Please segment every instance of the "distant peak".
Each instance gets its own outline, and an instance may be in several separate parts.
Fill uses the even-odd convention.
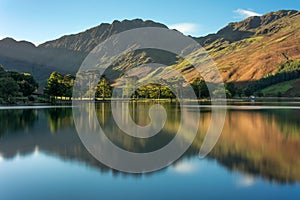
[[[142,27],[151,26],[158,27],[167,28],[167,26],[161,23],[155,22],[151,20],[145,20],[138,18],[134,18],[136,19],[125,19],[121,21],[119,20],[114,20],[113,22],[109,23],[102,23],[95,27],[93,27],[85,31],[87,31],[96,29],[100,28],[99,29],[110,27],[122,27],[126,29],[126,26],[135,26]]]
[[[300,12],[296,10],[278,10],[280,11],[270,12],[261,16],[252,16],[245,19],[239,22],[232,22],[218,32],[219,33],[224,33],[222,32],[229,30],[227,29],[237,30],[241,30],[245,31],[247,30],[256,28],[263,25],[266,25],[284,17],[291,16],[292,16],[298,13],[299,15],[300,13]]]
[[[113,24],[115,24],[122,23],[118,20],[114,20],[112,23]]]
[[[5,42],[18,42],[16,40],[10,37],[5,37],[7,38],[4,38],[0,41]]]
[[[153,27],[168,28],[166,25],[149,20],[144,20],[136,18],[137,19],[125,19],[121,21],[119,20],[115,20],[111,23],[102,23],[99,25],[76,34],[66,35],[59,38],[55,40],[49,41],[38,46],[42,48],[44,47],[49,48],[67,48],[73,51],[83,51],[88,52],[92,50],[95,46],[111,36],[120,32],[132,29],[146,27]]]
[[[33,43],[23,40],[18,41],[13,38],[9,37],[7,37],[5,38],[1,40],[0,40],[2,44],[11,45],[16,44],[20,44],[25,46],[29,46],[36,47]]]
[[[270,12],[266,14],[265,15],[265,16],[270,15],[275,15],[284,16],[288,16],[293,15],[297,13],[300,13],[299,11],[295,10],[277,10],[279,11]]]

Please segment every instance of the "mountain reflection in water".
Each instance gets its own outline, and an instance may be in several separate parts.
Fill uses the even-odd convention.
[[[218,142],[206,159],[214,159],[222,166],[231,171],[237,171],[246,175],[257,176],[269,181],[275,181],[279,183],[287,183],[300,182],[300,135],[299,110],[287,109],[265,109],[251,110],[229,109],[227,113],[224,128]],[[61,108],[34,109],[0,110],[0,154],[4,160],[12,159],[18,155],[24,156],[33,153],[36,149],[47,154],[67,160],[82,162],[103,172],[111,171],[111,169],[100,163],[91,156],[82,144],[76,132],[72,114],[72,108]],[[134,152],[147,152],[156,150],[162,147],[172,140],[178,129],[181,117],[179,105],[166,103],[162,105],[166,108],[168,117],[165,126],[161,132],[149,139],[137,139],[123,133],[116,125],[111,114],[109,103],[97,103],[96,107],[98,119],[109,139],[122,148]],[[199,131],[193,143],[187,152],[180,158],[197,157],[211,119],[210,108],[201,108],[200,124],[189,124],[193,126],[199,126]],[[147,112],[151,104],[147,103],[131,103],[130,110],[132,119],[139,125],[145,125],[151,122]],[[183,117],[192,118],[196,114],[191,107],[183,107]],[[124,116],[124,120],[129,116]],[[119,173],[113,170],[114,173]]]

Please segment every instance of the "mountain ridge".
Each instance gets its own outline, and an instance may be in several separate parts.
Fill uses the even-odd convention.
[[[192,37],[206,49],[217,65],[223,77],[225,82],[245,82],[259,79],[270,73],[276,73],[276,69],[284,60],[282,53],[291,59],[300,59],[300,52],[299,48],[300,44],[300,12],[296,10],[280,10],[275,12],[271,12],[261,16],[253,16],[239,22],[232,22],[217,32],[203,37]],[[65,35],[57,39],[45,42],[37,46],[27,41],[17,41],[11,38],[6,38],[0,41],[0,62],[7,69],[32,73],[40,82],[45,81],[51,71],[75,74],[81,63],[87,54],[98,44],[114,34],[134,28],[145,27],[155,27],[168,28],[166,25],[149,20],[134,19],[120,21],[116,20],[111,23],[104,23],[76,34]],[[131,54],[125,60],[144,62],[151,60],[161,61],[152,54],[140,52],[141,53]],[[196,77],[195,71],[182,69],[186,73],[190,80]],[[129,65],[122,63],[120,65],[127,69]],[[113,68],[110,73],[115,73]],[[253,55],[253,59],[248,57]]]
[[[157,27],[168,28],[164,25],[150,20],[132,19],[134,20],[125,20],[121,21],[115,20],[110,24],[106,23],[102,23],[97,26],[76,34],[65,35],[57,39],[45,42],[37,46],[27,41],[29,47],[24,49],[24,41],[17,41],[11,38],[5,38],[0,41],[0,63],[3,64],[6,69],[18,71],[25,71],[32,74],[37,78],[39,82],[45,82],[52,70],[53,71],[58,71],[62,73],[68,73],[75,74],[81,63],[87,55],[95,46],[114,34],[134,28],[145,27]],[[40,73],[42,69],[47,73]],[[23,64],[23,67],[19,66]]]
[[[215,33],[200,37],[194,37],[194,39],[198,41],[202,46],[204,46],[208,43],[217,39],[221,39],[219,38],[224,37],[230,42],[235,42],[253,35],[258,35],[261,33],[251,32],[245,32],[254,29],[260,27],[258,26],[266,25],[270,24],[270,23],[283,17],[289,16],[298,15],[300,14],[300,12],[296,10],[281,10],[274,12],[270,12],[264,15],[260,16],[252,16],[238,22],[232,22],[228,23],[228,25],[222,28],[218,31]],[[238,33],[242,30],[245,35],[243,35],[234,40],[231,39],[233,35],[237,36],[237,32]]]
[[[111,24],[107,23],[101,23],[100,25],[91,28],[79,33],[75,34],[65,35],[59,38],[54,40],[48,41],[39,45],[38,47],[49,48],[66,48],[72,50],[81,51],[81,50],[89,52],[98,44],[106,39],[110,36],[117,33],[134,28],[145,27],[155,27],[168,28],[167,26],[160,23],[149,20],[144,21],[141,19],[135,18],[137,19],[129,20],[126,19],[121,21],[115,19]],[[83,48],[82,45],[77,46],[80,41],[75,44],[74,43],[67,46],[68,43],[71,43],[75,41],[70,41],[70,39],[76,39],[76,41],[80,40],[80,36],[86,37],[82,44],[87,44],[87,48]],[[60,44],[60,40],[65,40],[65,44]],[[92,40],[90,44],[86,43],[91,40]]]

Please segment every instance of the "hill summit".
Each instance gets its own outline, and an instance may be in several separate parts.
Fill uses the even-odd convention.
[[[284,63],[288,60],[300,60],[300,12],[295,10],[280,10],[275,12],[271,12],[261,16],[253,16],[239,22],[232,22],[214,34],[210,34],[203,37],[194,37],[209,53],[220,70],[225,82],[245,83],[258,80],[270,74],[274,74],[278,72],[278,66]],[[130,29],[142,27],[155,27],[168,28],[166,25],[148,20],[134,19],[133,20],[113,21],[111,24],[103,23],[97,26],[77,34],[66,35],[54,40],[36,46],[29,42],[23,41],[18,42],[11,38],[6,38],[0,41],[0,63],[7,69],[30,73],[34,75],[38,81],[43,83],[52,71],[75,74],[85,57],[95,46],[114,34]],[[129,69],[132,65],[124,62],[141,63],[151,61],[169,61],[168,54],[157,55],[150,52],[139,52],[126,55],[118,64],[122,67],[114,67],[110,70],[110,74],[114,74],[116,68],[119,70],[113,77],[117,77],[117,74],[121,73],[122,69]],[[183,65],[178,67],[183,71],[191,81],[197,76],[194,71]]]

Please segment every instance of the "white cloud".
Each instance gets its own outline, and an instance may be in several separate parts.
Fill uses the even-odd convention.
[[[237,17],[242,18],[246,18],[252,16],[261,16],[261,14],[255,12],[250,10],[240,9],[240,8],[234,11],[234,12],[238,14],[239,16]]]
[[[179,31],[187,35],[197,34],[195,33],[199,32],[199,26],[198,24],[190,23],[176,23],[178,24],[173,24],[169,26],[169,28],[178,30]]]

